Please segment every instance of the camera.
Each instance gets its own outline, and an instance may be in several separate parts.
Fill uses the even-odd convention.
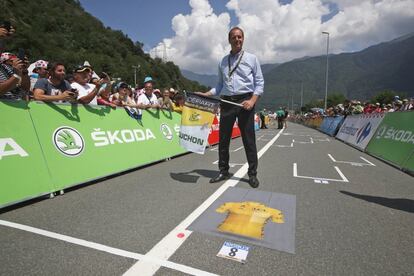
[[[10,32],[11,26],[11,22],[9,21],[3,21],[2,25],[0,26],[4,28],[9,32]]]
[[[23,48],[19,48],[17,57],[21,60],[24,61],[25,59],[25,50]]]

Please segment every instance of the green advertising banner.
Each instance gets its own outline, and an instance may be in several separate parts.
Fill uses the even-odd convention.
[[[50,193],[54,190],[41,148],[29,114],[29,108],[26,102],[20,101],[0,101],[0,172],[2,179],[0,187],[0,208],[19,202],[46,194]]]
[[[58,104],[35,103],[30,103],[30,110],[48,166],[55,189],[59,190],[105,176],[168,158],[186,152],[179,145],[178,133],[181,119],[180,114],[163,110],[157,110],[143,111],[141,121],[130,117],[123,108],[112,109],[108,107]]]
[[[393,112],[387,114],[369,143],[367,148],[367,152],[373,155],[390,162],[395,165],[403,169],[413,172],[414,170],[414,160],[413,156],[414,148],[414,112],[409,111],[405,112]]]

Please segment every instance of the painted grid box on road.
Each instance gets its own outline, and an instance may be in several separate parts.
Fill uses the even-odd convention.
[[[174,156],[186,152],[178,144],[178,134],[181,116],[177,113],[161,110],[144,111],[141,121],[129,117],[124,109],[112,109],[108,107],[56,104],[31,103],[30,110],[51,175],[56,191],[78,184]]]
[[[376,130],[380,124],[384,117],[384,114],[376,113],[374,114],[363,114],[357,115],[347,116],[336,136],[339,139],[359,149],[363,150],[367,147],[368,143],[373,136]]]
[[[53,191],[53,187],[50,178],[40,146],[38,139],[31,120],[27,103],[22,101],[0,101],[0,172],[2,180],[0,187],[0,208],[19,202],[49,193]]]
[[[414,112],[410,111],[405,112],[397,112],[387,113],[381,124],[378,128],[374,136],[369,143],[367,148],[367,152],[373,155],[390,162],[400,168],[414,172]]]

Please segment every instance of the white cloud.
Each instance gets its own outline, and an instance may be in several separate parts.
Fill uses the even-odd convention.
[[[262,64],[269,63],[278,63],[305,56],[323,55],[325,51],[326,37],[320,33],[326,31],[330,32],[330,52],[356,51],[377,43],[395,38],[413,31],[414,27],[414,0],[338,0],[334,1],[318,0],[311,1],[305,0],[295,0],[288,4],[282,5],[276,0],[263,0],[259,1],[245,0],[229,0],[226,7],[235,13],[240,27],[244,29],[245,35],[245,49],[257,55]],[[208,0],[189,0],[192,11],[189,15],[178,14],[172,20],[172,27],[175,33],[174,37],[162,40],[167,46],[169,58],[182,68],[201,73],[216,73],[219,59],[230,50],[227,39],[227,34],[230,27],[230,13],[215,14]],[[335,3],[340,11],[327,21],[322,22],[320,17],[330,13],[328,3]]]

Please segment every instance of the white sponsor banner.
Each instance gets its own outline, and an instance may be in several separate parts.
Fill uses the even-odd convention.
[[[369,142],[386,114],[380,113],[374,113],[372,114],[364,114],[347,116],[336,136],[337,138],[346,142],[364,151]]]
[[[186,126],[182,125],[180,129],[179,135],[180,139],[180,145],[189,151],[201,154],[204,154],[208,141],[208,135],[210,131],[210,126]]]

